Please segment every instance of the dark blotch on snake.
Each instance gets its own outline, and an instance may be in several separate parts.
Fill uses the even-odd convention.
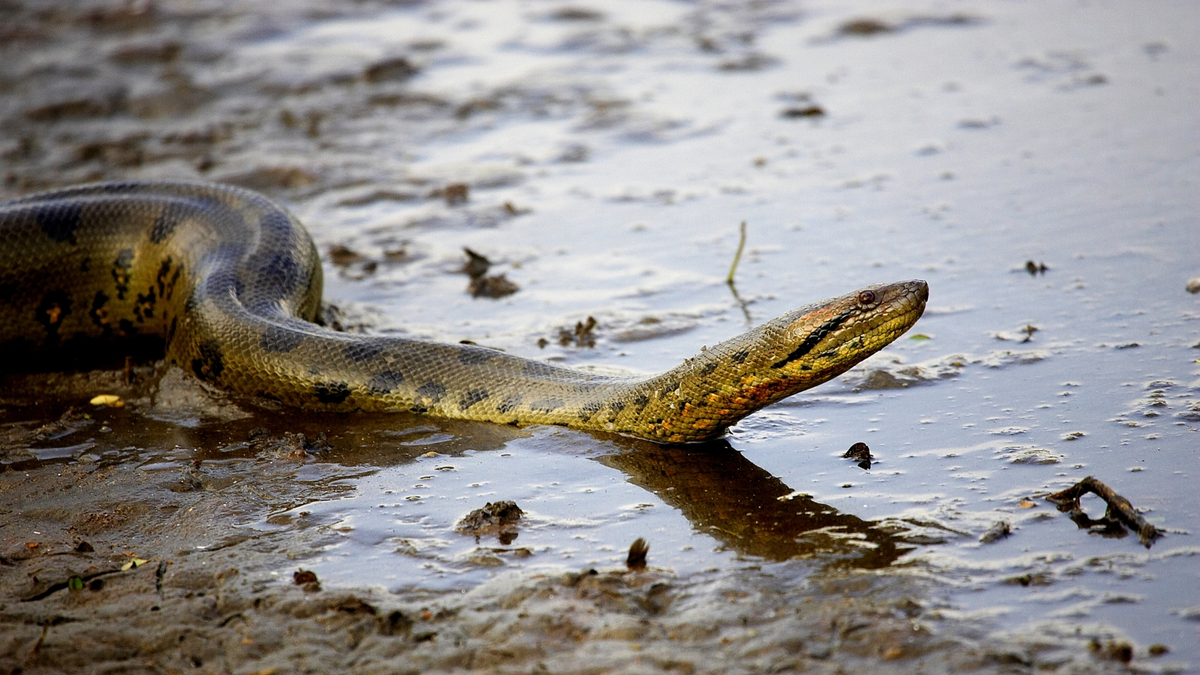
[[[400,371],[390,370],[386,370],[375,374],[370,379],[367,384],[368,389],[375,394],[385,394],[392,393],[404,383],[404,376]]]
[[[160,244],[167,240],[182,220],[182,215],[179,209],[170,205],[165,207],[159,215],[149,234],[150,241],[155,244]]]
[[[700,374],[701,376],[705,376],[709,375],[713,372],[718,369],[719,365],[717,362],[712,362],[707,364],[701,369]]]
[[[198,306],[201,302],[201,288],[196,288],[188,298],[184,307],[184,313],[192,313]]]
[[[146,294],[137,294],[137,298],[134,307],[135,315],[139,323],[143,323],[147,318],[153,318],[156,301],[156,295],[154,289],[150,288]]]
[[[180,275],[180,269],[176,268],[173,278],[171,272],[173,265],[173,260],[171,256],[167,256],[161,263],[156,278],[159,296],[164,299],[169,298],[173,290],[174,286]]]
[[[609,406],[612,411],[616,413],[620,412],[624,409],[626,405],[624,401],[617,400],[610,402]]]
[[[555,374],[555,368],[546,364],[538,362],[531,361],[523,364],[523,371],[528,375],[536,377],[549,376]]]
[[[377,356],[384,351],[385,346],[379,342],[357,341],[352,341],[344,344],[342,348],[343,353],[347,359],[359,363],[367,361]]]
[[[501,413],[508,413],[517,407],[522,402],[522,397],[517,394],[506,396],[501,403],[497,405],[497,410]]]
[[[94,297],[89,315],[96,326],[103,327],[106,337],[111,330],[108,312],[105,308],[110,299],[108,295],[101,290],[96,293]]]
[[[421,397],[429,399],[432,404],[438,403],[444,396],[446,392],[446,387],[442,384],[430,381],[417,388],[416,393]]]
[[[586,422],[592,418],[604,405],[600,402],[590,402],[583,405],[580,410],[579,415],[580,420]]]
[[[163,297],[169,300],[173,295],[174,288],[180,277],[182,272],[182,266],[178,266],[174,268],[174,272],[169,282],[167,282],[166,293]]]
[[[224,369],[223,356],[219,343],[215,340],[206,340],[199,345],[200,357],[192,360],[192,371],[201,381],[209,381],[218,378]],[[122,327],[127,322],[126,320],[122,320]]]
[[[495,353],[484,348],[465,346],[462,350],[458,352],[458,359],[461,364],[466,365],[479,365],[485,363],[494,358]]]
[[[731,361],[737,364],[741,364],[745,362],[748,357],[750,353],[748,350],[739,350],[730,356]]]
[[[277,252],[260,252],[250,257],[247,263],[247,268],[252,271],[252,278],[256,279],[252,298],[244,296],[244,288],[238,288],[237,293],[248,305],[258,302],[278,300],[287,297],[308,282],[307,274],[303,271],[291,255]]]
[[[314,392],[317,400],[323,403],[329,403],[336,404],[341,403],[350,396],[350,390],[348,385],[343,382],[337,382],[333,383],[316,383]]]
[[[535,412],[550,413],[564,405],[562,399],[556,398],[550,398],[548,399],[544,399],[530,403],[529,408]]]
[[[279,237],[292,235],[294,229],[290,219],[286,214],[273,210],[260,219],[259,224],[260,229],[264,232]]]
[[[62,203],[41,205],[34,207],[33,215],[44,233],[56,242],[76,244],[75,234],[80,224],[82,215],[83,205],[75,202],[66,201]]]
[[[71,313],[70,299],[67,293],[61,289],[51,291],[44,296],[35,313],[36,320],[44,326],[47,332],[47,342],[56,343],[59,338],[59,329],[65,317]]]
[[[111,275],[113,279],[117,293],[118,300],[124,300],[126,295],[129,291],[129,284],[132,277],[131,269],[133,265],[135,254],[133,249],[122,249],[114,260]]]
[[[260,338],[259,345],[264,351],[274,353],[286,353],[294,350],[304,341],[305,336],[302,332],[277,325],[269,325]]]
[[[468,390],[458,402],[459,411],[465,411],[473,405],[489,397],[489,390],[482,388]]]

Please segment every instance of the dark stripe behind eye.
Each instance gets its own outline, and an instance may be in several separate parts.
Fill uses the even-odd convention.
[[[772,365],[772,369],[777,369],[805,356],[827,335],[834,330],[855,313],[855,309],[851,308],[828,320],[808,335],[798,347],[785,358]]]

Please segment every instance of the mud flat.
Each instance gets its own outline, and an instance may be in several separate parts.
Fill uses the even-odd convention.
[[[167,178],[224,181],[261,190],[307,223],[325,260],[327,322],[335,328],[483,344],[533,358],[608,372],[656,372],[790,308],[873,282],[922,277],[931,283],[930,307],[912,334],[840,379],[746,418],[720,444],[672,449],[566,430],[452,423],[418,416],[314,415],[227,397],[144,353],[93,372],[0,375],[0,671],[5,672],[693,672],[1186,672],[1200,665],[1196,476],[1200,401],[1196,251],[1200,250],[1196,7],[1193,3],[1060,5],[621,2],[363,2],[359,3],[37,2],[0,1],[0,198],[89,180]],[[1088,524],[1104,513],[1099,498],[1083,497],[1075,522],[1043,498],[1090,476],[1105,482],[1161,534],[1148,549],[1126,531]],[[455,529],[470,511],[511,500],[523,515],[497,531]],[[650,542],[646,568],[628,569],[626,552],[637,537]],[[733,289],[725,282],[743,220],[748,233]],[[870,463],[842,456],[860,442],[870,447]]]

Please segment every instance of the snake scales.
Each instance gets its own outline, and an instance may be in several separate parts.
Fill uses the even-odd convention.
[[[875,286],[793,311],[701,353],[663,374],[646,378],[609,377],[558,367],[481,347],[339,333],[312,324],[319,307],[323,279],[318,254],[306,231],[289,213],[258,193],[223,185],[151,181],[92,184],[28,196],[0,205],[0,370],[11,370],[33,359],[149,336],[164,343],[167,358],[202,380],[233,391],[307,409],[409,411],[456,418],[520,424],[550,424],[627,434],[667,443],[700,441],[719,436],[726,428],[757,409],[839,375],[904,333],[921,315],[929,292],[923,280]]]

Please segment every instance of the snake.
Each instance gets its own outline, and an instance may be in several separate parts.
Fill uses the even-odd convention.
[[[710,441],[756,410],[838,376],[899,337],[920,318],[928,297],[927,283],[917,280],[875,285],[793,310],[695,355],[674,368],[653,376],[614,376],[554,365],[479,345],[439,343],[400,336],[342,333],[316,324],[321,309],[322,269],[317,247],[300,222],[283,207],[258,192],[224,184],[151,180],[92,183],[33,194],[0,204],[0,370],[17,370],[35,363],[61,363],[62,355],[123,348],[141,339],[156,344],[166,359],[201,381],[241,396],[313,411],[396,411],[517,425],[552,425],[638,437],[666,444]]]

